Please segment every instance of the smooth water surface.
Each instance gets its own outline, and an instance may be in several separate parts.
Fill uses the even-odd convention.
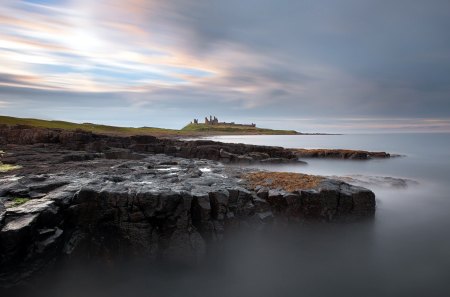
[[[377,201],[377,211],[374,223],[349,225],[338,227],[332,231],[306,235],[305,241],[315,240],[317,249],[310,255],[302,253],[302,247],[299,241],[298,254],[295,250],[290,250],[293,256],[298,256],[298,270],[312,271],[315,278],[306,283],[299,280],[299,293],[307,288],[309,293],[303,296],[344,296],[351,292],[359,292],[360,296],[450,296],[450,134],[373,134],[369,135],[232,136],[225,136],[210,138],[218,141],[265,145],[273,145],[291,148],[336,148],[381,151],[404,155],[404,157],[363,161],[316,159],[307,159],[308,165],[289,164],[256,166],[267,170],[297,172],[333,176],[351,176],[365,180],[369,178],[370,182],[365,185],[376,193]],[[384,181],[385,176],[413,180],[405,187],[393,186]],[[319,286],[317,278],[321,279],[323,286]],[[320,267],[324,269],[319,273],[314,273]],[[334,255],[331,260],[327,259],[330,254]],[[278,267],[282,271],[286,267]]]

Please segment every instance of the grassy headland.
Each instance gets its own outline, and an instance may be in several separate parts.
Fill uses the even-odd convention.
[[[195,136],[218,135],[231,134],[241,134],[245,135],[250,134],[279,135],[289,135],[298,134],[298,132],[290,130],[275,130],[252,127],[225,125],[216,125],[212,126],[201,124],[189,124],[180,130],[149,127],[122,127],[85,123],[80,124],[64,121],[53,121],[37,119],[23,118],[19,118],[7,116],[0,116],[0,124],[13,125],[25,125],[34,127],[58,129],[69,130],[82,130],[100,134],[117,135],[121,136],[138,135],[170,136],[179,137],[184,136],[188,137]]]
[[[293,135],[300,134],[296,131],[292,130],[276,130],[263,128],[244,126],[231,125],[221,124],[216,125],[194,124],[189,124],[180,130],[182,131],[191,132],[197,132],[207,134],[254,134],[259,135],[257,134],[272,135]]]

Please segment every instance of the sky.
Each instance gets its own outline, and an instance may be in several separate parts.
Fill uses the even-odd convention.
[[[193,119],[213,115],[224,121],[253,122],[262,127],[298,130],[304,132],[450,132],[450,0],[440,0],[221,0],[0,0],[0,114],[5,115],[129,126],[147,126],[180,128]]]

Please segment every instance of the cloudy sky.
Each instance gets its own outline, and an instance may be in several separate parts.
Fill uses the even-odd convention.
[[[450,1],[442,0],[140,0],[1,0],[0,13],[0,114],[27,117],[101,123],[129,126],[151,126],[179,128],[192,119],[212,114],[226,121],[256,122],[260,127],[289,128],[307,132],[327,132],[450,131]]]

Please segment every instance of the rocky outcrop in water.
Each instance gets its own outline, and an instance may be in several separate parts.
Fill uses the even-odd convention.
[[[296,156],[300,158],[320,158],[341,159],[364,160],[372,159],[377,158],[389,158],[398,155],[392,155],[388,153],[384,152],[373,152],[358,150],[333,149],[292,149]]]

